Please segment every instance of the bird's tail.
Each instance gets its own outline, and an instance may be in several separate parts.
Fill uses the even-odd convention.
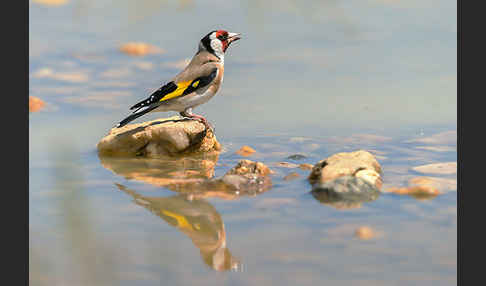
[[[125,126],[125,125],[143,115],[157,108],[159,106],[157,105],[153,105],[155,106],[150,106],[142,111],[136,112],[130,115],[118,123],[115,127],[118,128]]]

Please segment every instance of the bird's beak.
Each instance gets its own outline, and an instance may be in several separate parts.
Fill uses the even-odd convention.
[[[235,41],[239,40],[241,35],[240,33],[228,33],[228,44]]]

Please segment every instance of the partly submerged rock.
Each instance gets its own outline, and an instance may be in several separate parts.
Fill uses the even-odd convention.
[[[380,189],[382,185],[382,181],[380,175],[381,167],[372,154],[363,150],[347,153],[338,153],[319,162],[314,166],[308,179],[312,186],[312,195],[320,202],[340,209],[355,208],[360,207],[362,202],[368,202],[376,200],[380,194]]]
[[[102,155],[117,156],[141,156],[148,157],[171,156],[204,153],[208,153],[221,150],[221,147],[215,136],[211,130],[206,130],[204,124],[194,120],[184,120],[177,116],[161,119],[135,124],[130,124],[120,128],[112,128],[109,133],[97,145],[98,152]]]
[[[381,166],[372,154],[363,150],[359,150],[354,152],[344,152],[335,154],[315,164],[308,179],[311,184],[317,186],[336,179],[343,176],[350,176],[359,177],[370,183],[378,188],[381,188],[382,181],[380,176],[381,170]]]
[[[457,190],[457,180],[453,179],[433,177],[414,177],[408,181],[408,186],[404,187],[392,187],[387,189],[386,191],[389,192],[402,195],[408,195],[415,198],[419,200],[426,200],[434,198],[438,195],[448,191]]]
[[[428,186],[418,185],[420,186],[411,186],[399,188],[391,188],[386,191],[389,192],[401,195],[408,195],[415,198],[415,199],[422,200],[426,200],[434,198],[441,193],[436,189],[436,188]]]

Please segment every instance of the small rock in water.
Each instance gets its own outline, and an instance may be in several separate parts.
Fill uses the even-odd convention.
[[[214,134],[210,130],[206,130],[204,124],[194,120],[182,120],[177,116],[161,119],[135,124],[129,124],[120,128],[112,128],[107,136],[101,139],[97,145],[98,153],[105,156],[139,156],[148,157],[171,156],[206,153],[210,153],[214,151],[220,151],[221,147]]]
[[[420,173],[433,174],[455,174],[457,171],[457,162],[446,162],[444,163],[438,163],[419,166],[412,168],[412,170],[413,170]]]
[[[455,190],[457,190],[457,180],[455,179],[442,178],[434,177],[414,177],[408,181],[408,185],[413,187],[414,186],[422,186],[435,188],[441,192],[445,192]]]
[[[373,229],[367,226],[362,226],[357,229],[356,228],[355,235],[356,237],[362,240],[368,240],[374,238],[376,235]]]
[[[295,155],[291,155],[287,157],[287,159],[296,160],[301,160],[307,158],[305,155],[297,154],[293,154]]]
[[[331,181],[342,176],[355,176],[359,173],[362,177],[362,179],[369,180],[370,184],[375,184],[379,189],[381,180],[379,179],[381,170],[381,166],[372,154],[363,150],[359,150],[354,152],[344,152],[335,154],[315,164],[310,175],[309,175],[308,179],[311,184],[321,183],[322,184],[326,182]],[[367,172],[360,172],[365,170]]]
[[[312,170],[313,166],[314,165],[310,164],[304,163],[305,164],[300,164],[299,167],[300,169],[305,170]]]
[[[289,174],[284,177],[283,180],[288,181],[295,179],[301,176],[298,173],[294,172],[293,172]]]
[[[428,186],[412,186],[414,187],[392,188],[388,189],[387,192],[389,192],[402,195],[408,195],[420,200],[424,200],[433,198],[437,196],[437,195],[441,193],[435,188]]]
[[[388,189],[387,192],[403,195],[408,195],[413,197],[419,200],[425,200],[434,198],[438,195],[444,192],[458,189],[457,188],[457,180],[453,179],[442,178],[428,177],[416,177],[408,180],[408,186],[399,188],[393,187]]]
[[[45,104],[41,99],[33,96],[29,96],[29,112],[36,112],[43,108]]]
[[[125,44],[124,44],[120,47],[120,51],[126,54],[133,56],[143,56],[148,54],[161,53],[165,52],[161,49],[152,45],[146,43],[140,42],[130,42]]]
[[[247,157],[256,152],[254,149],[249,146],[246,146],[246,145],[242,147],[237,151],[235,153],[241,156]]]
[[[314,197],[322,203],[331,205],[337,208],[348,208],[359,207],[362,202],[369,202],[377,199],[379,195],[382,184],[380,173],[381,167],[372,154],[363,150],[347,153],[338,153],[317,163],[313,168],[311,173],[308,178],[313,187],[312,193]]]

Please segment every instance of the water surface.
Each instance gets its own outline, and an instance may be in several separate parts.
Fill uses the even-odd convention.
[[[30,283],[37,285],[303,285],[327,284],[343,285],[455,285],[457,280],[457,193],[455,188],[427,201],[383,192],[375,201],[343,207],[318,201],[309,193],[311,186],[306,180],[309,171],[281,166],[279,162],[313,164],[335,153],[361,149],[372,150],[383,168],[384,188],[405,186],[410,178],[423,176],[410,168],[424,164],[457,161],[456,140],[426,143],[416,140],[456,129],[456,1],[337,1],[131,1],[72,1],[56,7],[30,2],[29,36],[30,94],[47,102],[43,110],[29,114],[29,185]],[[192,199],[159,183],[165,175],[199,169],[190,163],[151,160],[119,162],[98,157],[95,145],[113,125],[128,114],[128,107],[158,87],[181,69],[184,61],[195,53],[199,39],[211,30],[220,28],[243,33],[244,37],[229,48],[225,61],[225,80],[218,95],[195,111],[206,116],[216,127],[216,135],[224,147],[216,162],[213,176],[221,176],[242,158],[234,152],[245,144],[258,151],[247,159],[262,161],[274,170],[271,189],[251,196],[224,196],[212,193]],[[133,57],[121,53],[117,47],[129,41],[146,42],[165,50],[162,54]],[[357,239],[353,232],[365,224],[378,233],[371,241]],[[147,115],[143,121],[173,115],[173,113]],[[298,178],[288,181],[282,179],[293,171],[299,174]],[[298,160],[287,159],[292,154],[304,154],[305,158]],[[428,175],[455,180],[455,175]]]

